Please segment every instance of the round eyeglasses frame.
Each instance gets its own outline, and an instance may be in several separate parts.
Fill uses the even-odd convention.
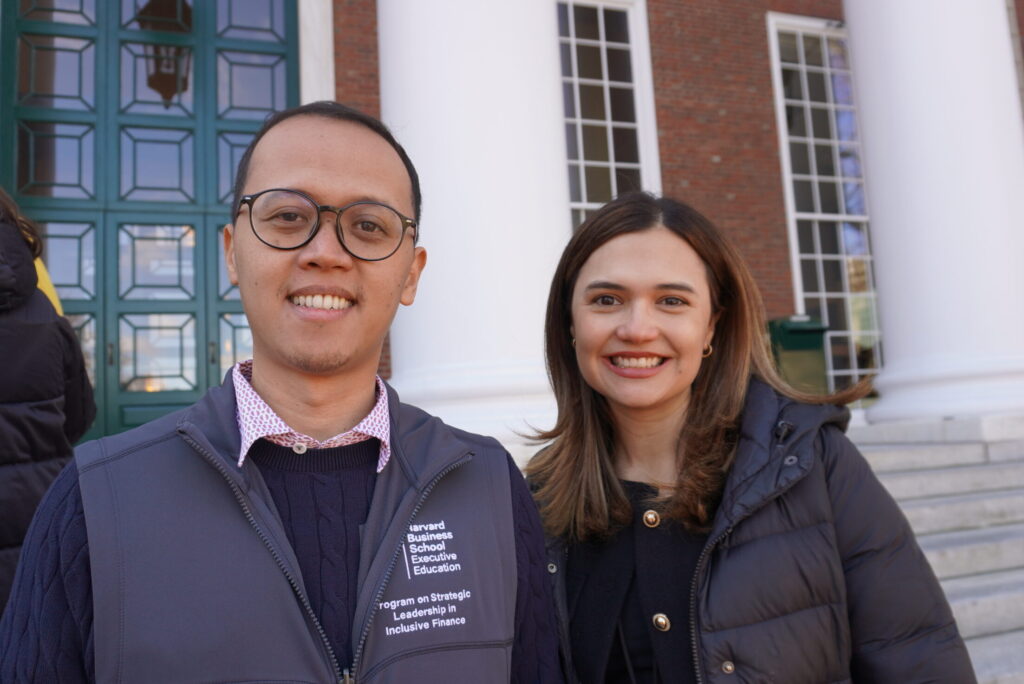
[[[284,251],[291,251],[302,248],[311,242],[320,230],[322,223],[320,216],[325,210],[335,214],[335,232],[340,244],[347,253],[357,259],[370,262],[386,260],[396,253],[403,242],[406,229],[411,228],[415,231],[417,227],[417,221],[408,217],[387,204],[369,200],[356,201],[340,207],[319,204],[316,200],[304,192],[288,188],[270,188],[259,192],[241,197],[235,216],[240,213],[243,205],[247,205],[249,209],[249,221],[251,230],[260,242],[274,249]],[[297,245],[289,247],[281,247],[267,242],[256,230],[253,219],[253,204],[260,196],[271,192],[288,192],[301,196],[317,209],[316,220],[306,239]],[[345,210],[358,205],[374,205],[383,207],[395,213],[402,220],[402,236],[396,243],[394,247],[387,255],[373,258],[367,258],[354,253],[345,243],[343,232],[340,225],[340,216]],[[414,241],[417,236],[414,232]]]

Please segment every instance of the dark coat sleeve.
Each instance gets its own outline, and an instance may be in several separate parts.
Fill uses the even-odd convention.
[[[547,560],[543,530],[536,506],[525,482],[514,462],[509,458],[513,513],[515,531],[517,574],[518,578],[515,617],[515,635],[512,652],[512,684],[555,684],[563,682],[559,653],[559,640]]]
[[[64,431],[70,444],[74,444],[82,437],[92,424],[96,415],[96,408],[93,391],[88,376],[80,343],[67,319],[59,316],[58,327],[64,342],[64,412],[65,416]]]
[[[976,681],[968,654],[940,585],[915,539],[909,524],[899,507],[877,479],[866,460],[837,428],[827,427],[820,436],[839,549],[845,577],[852,644],[851,671],[855,682],[889,683],[940,682],[967,684]]]
[[[7,684],[91,684],[94,680],[93,617],[90,570],[85,521],[75,462],[71,462],[56,479],[37,510],[25,540],[10,599],[0,621],[0,682]]]

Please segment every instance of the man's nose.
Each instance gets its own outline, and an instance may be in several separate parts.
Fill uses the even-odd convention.
[[[300,254],[303,263],[310,266],[331,267],[351,267],[355,260],[347,251],[341,243],[337,223],[339,219],[337,212],[326,210],[320,214],[320,225],[314,238],[301,249]]]

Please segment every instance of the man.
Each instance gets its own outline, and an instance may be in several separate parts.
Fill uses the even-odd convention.
[[[525,485],[505,451],[493,440],[455,430],[400,400],[375,374],[383,343],[398,304],[412,305],[427,253],[417,243],[420,196],[417,174],[406,153],[379,121],[336,103],[320,102],[279,113],[267,121],[242,158],[236,180],[235,219],[223,234],[228,273],[239,289],[253,335],[253,360],[239,364],[196,405],[126,433],[83,445],[47,495],[30,529],[9,608],[0,622],[0,682],[246,682],[559,681],[557,647],[540,523]]]

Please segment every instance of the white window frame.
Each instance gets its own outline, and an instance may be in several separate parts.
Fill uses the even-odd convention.
[[[796,203],[792,183],[792,160],[790,154],[788,133],[783,123],[786,119],[784,90],[781,73],[782,68],[778,38],[779,30],[813,31],[828,37],[840,37],[846,39],[847,35],[838,21],[773,12],[767,12],[770,62],[773,88],[773,97],[777,126],[778,147],[783,185],[794,294],[794,309],[797,314],[805,315],[804,292],[797,229]],[[868,221],[868,215],[860,216],[850,216],[850,219]],[[820,220],[831,220],[835,215],[823,213]],[[819,220],[812,215],[810,220]]]
[[[849,55],[848,33],[840,21],[774,12],[767,12],[766,19],[780,162],[794,296],[794,310],[799,315],[806,315],[806,291],[804,286],[798,228],[798,221],[862,223],[870,236],[870,210],[865,192],[864,203],[864,214],[824,213],[798,211],[793,186],[794,177],[789,135],[786,124],[786,104],[779,39],[780,31],[815,33],[824,39],[837,38],[845,41]],[[834,370],[830,340],[831,333],[826,333],[825,351],[826,357],[826,368],[830,389],[832,389],[834,377],[850,375],[849,371]],[[877,290],[873,287],[876,329],[863,333],[877,336],[878,340],[883,339],[878,320],[878,305]],[[842,330],[835,333],[849,337],[849,354],[855,353],[854,330]],[[876,373],[881,369],[883,362],[880,349],[875,350]],[[868,182],[861,154],[862,174],[860,181],[863,189]],[[849,291],[844,291],[848,310],[851,300]],[[858,138],[857,145],[863,150],[863,141]],[[819,292],[825,287],[824,282],[819,282]],[[869,249],[868,260],[874,260]],[[855,369],[861,373],[868,369]],[[852,110],[857,112],[855,101]]]
[[[657,195],[662,193],[662,183],[651,52],[646,0],[563,0],[569,5],[570,11],[574,4],[626,11],[627,16],[638,149],[640,159],[639,166],[642,189]],[[591,209],[599,205],[585,200],[585,195],[581,195],[581,202],[570,201],[570,207],[574,211]],[[580,157],[578,163],[582,166],[583,144],[578,130],[577,145]],[[580,108],[577,94],[574,108],[579,119]],[[571,161],[566,150],[565,160],[567,170]],[[606,111],[611,112],[606,101]],[[577,59],[573,50],[572,60]],[[554,3],[556,10],[560,1]],[[556,35],[555,39],[560,41],[560,37]]]

